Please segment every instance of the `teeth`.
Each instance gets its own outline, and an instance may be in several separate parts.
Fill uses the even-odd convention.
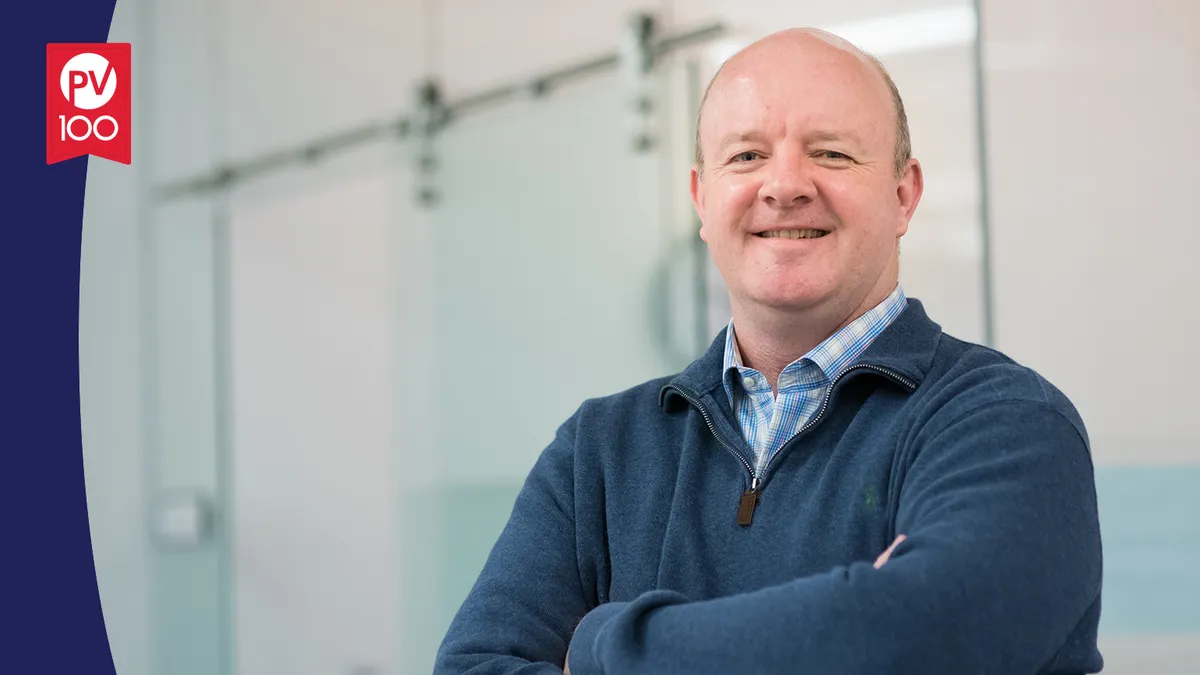
[[[826,234],[824,231],[813,229],[794,229],[792,230],[786,230],[766,231],[760,235],[766,238],[810,239],[813,238],[818,238]]]

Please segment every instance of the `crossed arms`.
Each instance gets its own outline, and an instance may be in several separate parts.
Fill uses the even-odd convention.
[[[538,461],[517,500],[512,516],[476,584],[453,623],[438,657],[437,673],[561,673],[567,664],[574,675],[609,673],[628,675],[771,673],[1032,673],[1045,671],[1085,617],[1098,611],[1101,556],[1092,464],[1082,431],[1059,411],[1042,402],[1013,400],[991,403],[929,431],[905,477],[898,504],[895,530],[906,534],[882,566],[866,560],[751,592],[697,602],[672,591],[652,590],[628,602],[597,603],[588,572],[578,557],[572,443],[563,431]]]

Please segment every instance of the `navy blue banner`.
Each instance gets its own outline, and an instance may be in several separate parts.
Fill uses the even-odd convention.
[[[69,675],[114,674],[99,598],[86,509],[79,403],[78,312],[82,219],[88,157],[82,157],[47,166],[46,43],[106,43],[116,0],[5,0],[0,3],[0,43],[4,76],[0,81],[0,163],[4,164],[0,187],[0,477],[0,667],[0,673]]]

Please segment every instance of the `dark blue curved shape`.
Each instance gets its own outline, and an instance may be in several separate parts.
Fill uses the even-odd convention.
[[[115,674],[99,600],[86,505],[80,420],[78,344],[79,266],[87,156],[47,166],[45,120],[47,42],[106,42],[116,0],[6,0],[0,3],[0,135],[0,321],[0,626],[0,673]]]

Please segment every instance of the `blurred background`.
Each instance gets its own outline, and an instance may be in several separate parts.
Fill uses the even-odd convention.
[[[729,316],[721,281],[707,261],[687,192],[697,101],[716,67],[736,50],[769,32],[802,24],[831,29],[883,59],[905,98],[927,190],[902,249],[902,284],[950,334],[994,346],[1041,372],[1073,398],[1089,427],[1096,466],[1106,558],[1101,645],[1110,673],[1195,673],[1200,657],[1200,370],[1194,361],[1200,229],[1193,204],[1200,168],[1200,5],[1192,0],[843,0],[517,1],[119,0],[110,41],[134,43],[134,164],[91,160],[81,262],[80,339],[82,419],[88,499],[99,588],[114,658],[120,675],[404,675],[429,672],[437,643],[484,561],[526,473],[557,427],[583,400],[678,370],[702,351]]]

